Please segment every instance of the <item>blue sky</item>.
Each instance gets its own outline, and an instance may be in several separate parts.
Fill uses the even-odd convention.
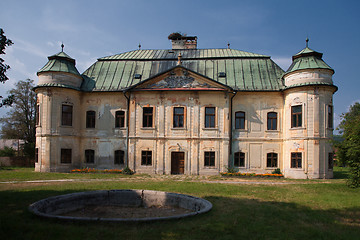
[[[310,37],[309,47],[324,54],[323,58],[335,71],[333,79],[339,90],[334,96],[336,123],[338,123],[340,114],[347,111],[349,106],[360,99],[360,80],[358,72],[360,49],[360,0],[314,0],[310,1],[274,0],[226,1],[199,0],[185,1],[159,0],[118,0],[86,1],[82,0],[42,1],[28,1],[12,0],[3,4],[0,19],[0,26],[15,44],[6,50],[5,62],[12,67],[8,74],[10,80],[0,87],[0,95],[4,96],[16,81],[31,78],[37,82],[36,72],[47,62],[47,57],[60,51],[61,41],[65,46],[64,51],[76,60],[78,71],[83,72],[100,57],[136,49],[140,42],[143,49],[166,49],[172,47],[167,37],[170,33],[178,31],[191,35],[198,35],[198,48],[226,48],[228,41],[234,49],[269,55],[282,69],[287,70],[291,63],[291,57],[305,47],[305,38]],[[0,109],[0,117],[5,113],[6,109]]]

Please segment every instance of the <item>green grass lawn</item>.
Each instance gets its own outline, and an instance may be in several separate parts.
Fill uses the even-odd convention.
[[[131,176],[104,174],[35,173],[32,169],[16,168],[0,169],[0,182],[19,181],[15,183],[0,183],[0,239],[7,239],[239,239],[243,238],[252,239],[359,239],[360,233],[360,190],[348,188],[343,178],[347,175],[346,169],[335,169],[337,179],[322,181],[313,181],[309,180],[297,181],[285,180],[292,184],[281,185],[243,184],[227,184],[200,182],[187,180],[179,181],[175,178],[158,180],[150,176]],[[183,193],[205,198],[213,203],[213,209],[206,214],[178,220],[148,223],[112,223],[90,222],[65,222],[39,218],[28,212],[27,207],[31,203],[47,197],[79,191],[97,190],[100,189],[147,189]],[[84,181],[58,183],[25,183],[20,181],[40,179],[83,179]],[[100,181],[85,181],[95,178]]]

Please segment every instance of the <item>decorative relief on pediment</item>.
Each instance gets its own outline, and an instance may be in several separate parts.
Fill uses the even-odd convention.
[[[183,74],[185,75],[179,76],[170,73],[169,76],[162,80],[152,84],[148,85],[147,88],[211,88],[212,86],[206,83],[201,83],[197,81],[192,77],[191,77],[186,73]]]

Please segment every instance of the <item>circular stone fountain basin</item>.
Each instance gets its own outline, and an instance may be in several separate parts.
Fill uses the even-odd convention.
[[[147,221],[177,219],[195,215],[207,212],[211,210],[212,204],[207,200],[187,195],[182,194],[148,190],[100,190],[96,191],[83,192],[61,195],[44,199],[36,202],[29,206],[29,210],[36,215],[43,217],[68,220],[107,221]]]

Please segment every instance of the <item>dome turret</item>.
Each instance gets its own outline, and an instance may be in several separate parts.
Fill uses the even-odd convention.
[[[82,78],[78,70],[75,68],[76,61],[64,52],[62,51],[54,55],[50,56],[49,55],[47,64],[38,71],[37,74],[39,77],[39,83],[37,87],[48,86],[63,87],[67,88],[80,89],[81,84],[82,82]]]
[[[323,54],[315,51],[306,46],[305,48],[296,54],[292,58],[293,62],[289,68],[285,73],[283,77],[284,78],[286,87],[291,87],[309,85],[332,85],[332,75],[334,74],[334,70],[330,66],[324,62],[322,58]]]

